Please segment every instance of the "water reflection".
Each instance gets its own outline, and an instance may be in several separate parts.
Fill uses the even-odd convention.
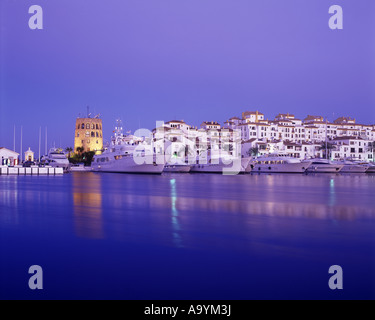
[[[268,201],[220,199],[209,199],[185,197],[179,196],[178,201],[179,208],[183,208],[183,211],[193,212],[198,211],[211,212],[211,211],[228,213],[236,215],[244,214],[251,215],[257,215],[301,218],[324,219],[353,220],[363,218],[375,218],[375,208],[355,205],[350,206],[346,205],[329,205],[318,203],[309,203],[297,202],[293,203],[278,201]],[[136,202],[141,208],[141,204],[152,203],[152,207],[156,210],[172,210],[172,225],[175,231],[180,231],[181,226],[178,219],[181,214],[175,207],[176,200],[168,196],[152,196],[132,195],[132,202]]]
[[[90,173],[82,174],[78,173],[72,175],[73,203],[74,223],[77,236],[87,238],[99,239],[104,237],[102,218],[102,199],[101,180],[101,176]]]
[[[176,247],[183,247],[182,245],[182,241],[181,237],[179,233],[181,229],[179,222],[178,215],[179,217],[179,213],[176,207],[177,199],[177,186],[176,179],[172,179],[170,180],[171,190],[171,201],[172,227],[173,233],[172,231],[173,239],[173,243],[174,243]]]
[[[329,196],[330,201],[329,199],[329,204],[330,206],[334,206],[336,204],[335,189],[335,181],[332,177],[330,180],[330,188],[329,192],[330,198]]]
[[[18,224],[19,220],[18,217],[18,210],[17,212],[19,198],[18,195],[18,181],[17,177],[11,176],[1,176],[0,201],[0,222],[6,224]]]

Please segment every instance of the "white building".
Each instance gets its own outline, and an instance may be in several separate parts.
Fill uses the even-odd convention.
[[[264,114],[257,111],[247,111],[242,113],[242,118],[234,117],[225,122],[225,128],[239,129],[241,133],[242,145],[242,153],[247,153],[250,148],[258,148],[258,154],[274,153],[274,152],[287,154],[296,157],[305,158],[324,157],[326,152],[324,146],[326,140],[329,145],[334,144],[334,148],[327,150],[331,159],[353,158],[365,160],[373,160],[373,144],[375,140],[375,125],[369,125],[357,124],[354,118],[346,117],[341,117],[331,122],[321,116],[308,115],[304,120],[296,119],[294,115],[290,114],[278,114],[273,121],[265,120]],[[351,148],[349,153],[347,147],[339,145],[337,141],[347,141],[343,143],[354,143],[355,149]],[[348,142],[349,137],[352,140]],[[366,147],[368,151],[364,151]]]
[[[0,158],[1,160],[0,165],[11,166],[17,165],[19,160],[18,161],[19,153],[13,151],[6,148],[0,147]]]

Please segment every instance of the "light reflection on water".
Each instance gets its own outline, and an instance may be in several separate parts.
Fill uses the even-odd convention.
[[[75,229],[78,236],[83,237],[100,239],[104,237],[102,222],[102,199],[101,180],[100,176],[95,176],[91,173],[88,173],[87,176],[79,175],[72,175],[73,209]]]
[[[136,288],[141,283],[139,298],[159,298],[160,283],[154,279],[161,279],[163,289],[170,293],[179,292],[178,296],[171,295],[166,298],[249,298],[249,287],[261,279],[268,279],[274,270],[269,270],[269,265],[278,265],[281,276],[273,279],[275,287],[288,288],[298,296],[307,286],[299,281],[285,284],[282,279],[293,276],[288,272],[294,263],[299,263],[299,270],[305,270],[309,274],[317,274],[322,267],[326,276],[326,265],[342,263],[354,273],[362,275],[358,283],[365,287],[367,277],[373,277],[375,238],[373,230],[375,225],[375,175],[332,175],[328,174],[302,175],[262,174],[231,176],[196,174],[167,174],[159,176],[85,173],[75,173],[58,177],[0,177],[0,247],[7,243],[7,254],[3,256],[0,251],[0,259],[15,264],[21,259],[26,259],[31,251],[41,260],[58,268],[74,258],[74,263],[83,270],[75,276],[74,283],[85,277],[87,264],[95,275],[100,274],[109,282],[111,273],[117,274],[117,280]],[[92,276],[87,278],[87,291],[82,284],[83,298],[91,293]],[[175,278],[185,282],[185,286],[174,287]],[[372,289],[367,286],[363,292],[370,297]],[[194,296],[198,287],[206,296]],[[226,281],[226,285],[218,286],[217,278]],[[256,286],[258,293],[267,286]],[[265,291],[263,297],[267,298],[270,291]],[[145,296],[145,292],[155,292],[150,296]],[[139,277],[143,277],[151,276],[142,282]],[[308,285],[315,286],[316,278]],[[17,258],[12,257],[14,248]],[[122,293],[114,298],[123,298]]]
[[[182,245],[182,241],[181,237],[179,233],[180,229],[179,218],[178,220],[179,213],[176,207],[177,205],[177,188],[176,179],[172,179],[170,180],[171,190],[171,207],[172,221],[173,237],[173,241],[176,247],[183,247]]]

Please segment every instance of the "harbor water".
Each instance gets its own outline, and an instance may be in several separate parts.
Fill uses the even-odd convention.
[[[211,174],[177,174],[147,175],[84,173],[77,172],[60,176],[0,176],[0,299],[375,299],[375,175],[365,174],[254,174],[231,176]],[[28,268],[37,264],[43,268],[43,290],[30,290]],[[340,265],[343,271],[343,290],[331,290],[327,284],[331,275],[328,271],[331,265]]]

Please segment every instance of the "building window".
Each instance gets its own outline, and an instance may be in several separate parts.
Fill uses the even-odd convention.
[[[81,129],[85,129],[85,127],[84,123],[82,123],[81,128]]]
[[[90,129],[90,124],[88,124],[90,123],[86,124],[86,129]]]
[[[95,132],[92,131],[91,133],[91,137],[95,137]]]
[[[97,123],[96,126],[96,130],[99,130],[99,127]]]

